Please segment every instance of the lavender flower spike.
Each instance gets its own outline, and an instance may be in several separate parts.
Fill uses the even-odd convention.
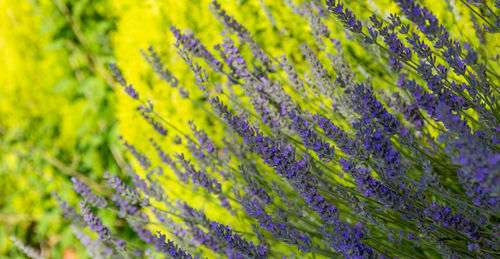
[[[111,233],[109,229],[105,226],[103,224],[99,217],[98,217],[91,211],[90,207],[86,205],[84,201],[80,202],[80,207],[83,218],[89,229],[92,230],[98,234],[99,238],[100,239],[104,241],[109,241],[111,238]]]
[[[14,242],[14,246],[15,246],[19,249],[28,257],[34,259],[44,259],[45,257],[38,251],[34,248],[30,246],[25,244],[19,239],[13,235],[9,238]]]
[[[70,178],[74,184],[73,185],[73,189],[84,198],[84,200],[88,202],[94,206],[100,209],[102,209],[106,207],[107,206],[107,202],[105,198],[98,195],[91,191],[91,189],[82,182],[74,177]]]
[[[344,25],[344,27],[348,29],[353,32],[357,33],[361,32],[363,27],[361,23],[352,12],[346,8],[344,9],[343,5],[340,1],[334,0],[326,0],[326,3],[330,12],[338,17]]]
[[[111,64],[110,63],[109,68],[116,81],[123,87],[125,92],[131,97],[134,99],[138,99],[139,97],[139,95],[135,88],[134,88],[132,84],[127,85],[127,81],[126,80],[123,76],[121,72],[116,65],[117,64]]]

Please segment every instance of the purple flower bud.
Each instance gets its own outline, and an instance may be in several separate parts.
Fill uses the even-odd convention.
[[[102,209],[106,207],[107,206],[107,202],[105,198],[98,195],[91,191],[91,189],[82,182],[74,177],[72,177],[71,180],[73,183],[73,189],[87,202],[100,209]]]

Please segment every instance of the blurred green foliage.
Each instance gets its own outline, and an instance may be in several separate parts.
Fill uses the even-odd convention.
[[[20,252],[10,246],[9,235],[15,234],[27,243],[46,251],[52,258],[62,258],[64,253],[72,253],[62,247],[73,247],[78,243],[63,220],[50,195],[55,189],[71,198],[70,174],[85,179],[98,178],[105,170],[118,171],[111,149],[120,157],[117,139],[117,129],[115,115],[116,98],[110,85],[111,81],[103,64],[113,58],[108,36],[110,31],[114,30],[115,18],[107,11],[110,7],[108,1],[15,1],[7,0],[0,2],[1,15],[0,22],[0,54],[3,58],[0,80],[2,87],[0,91],[0,196],[0,254],[12,259],[20,256]]]

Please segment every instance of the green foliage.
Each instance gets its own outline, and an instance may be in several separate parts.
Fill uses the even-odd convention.
[[[109,7],[108,1],[1,1],[0,6],[2,10],[0,36],[0,53],[4,61],[0,66],[1,71],[0,82],[3,86],[0,91],[0,149],[2,154],[0,162],[0,253],[10,258],[19,256],[19,252],[12,248],[8,236],[14,234],[31,244],[44,250],[54,258],[62,258],[62,253],[69,253],[75,249],[77,242],[58,211],[49,193],[57,189],[62,193],[70,193],[69,175],[88,178],[99,178],[106,170],[117,171],[118,167],[111,151],[119,158],[121,154],[117,145],[117,129],[115,115],[115,96],[110,86],[111,82],[103,63],[113,59],[108,33],[114,29],[114,18],[106,11]]]

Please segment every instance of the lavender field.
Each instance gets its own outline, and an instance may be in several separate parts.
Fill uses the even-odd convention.
[[[5,58],[0,70],[0,134],[0,258],[430,258],[500,258],[500,1],[488,0],[305,0],[188,0],[184,1],[162,0],[65,0],[17,1],[7,0],[0,2],[0,55]]]

